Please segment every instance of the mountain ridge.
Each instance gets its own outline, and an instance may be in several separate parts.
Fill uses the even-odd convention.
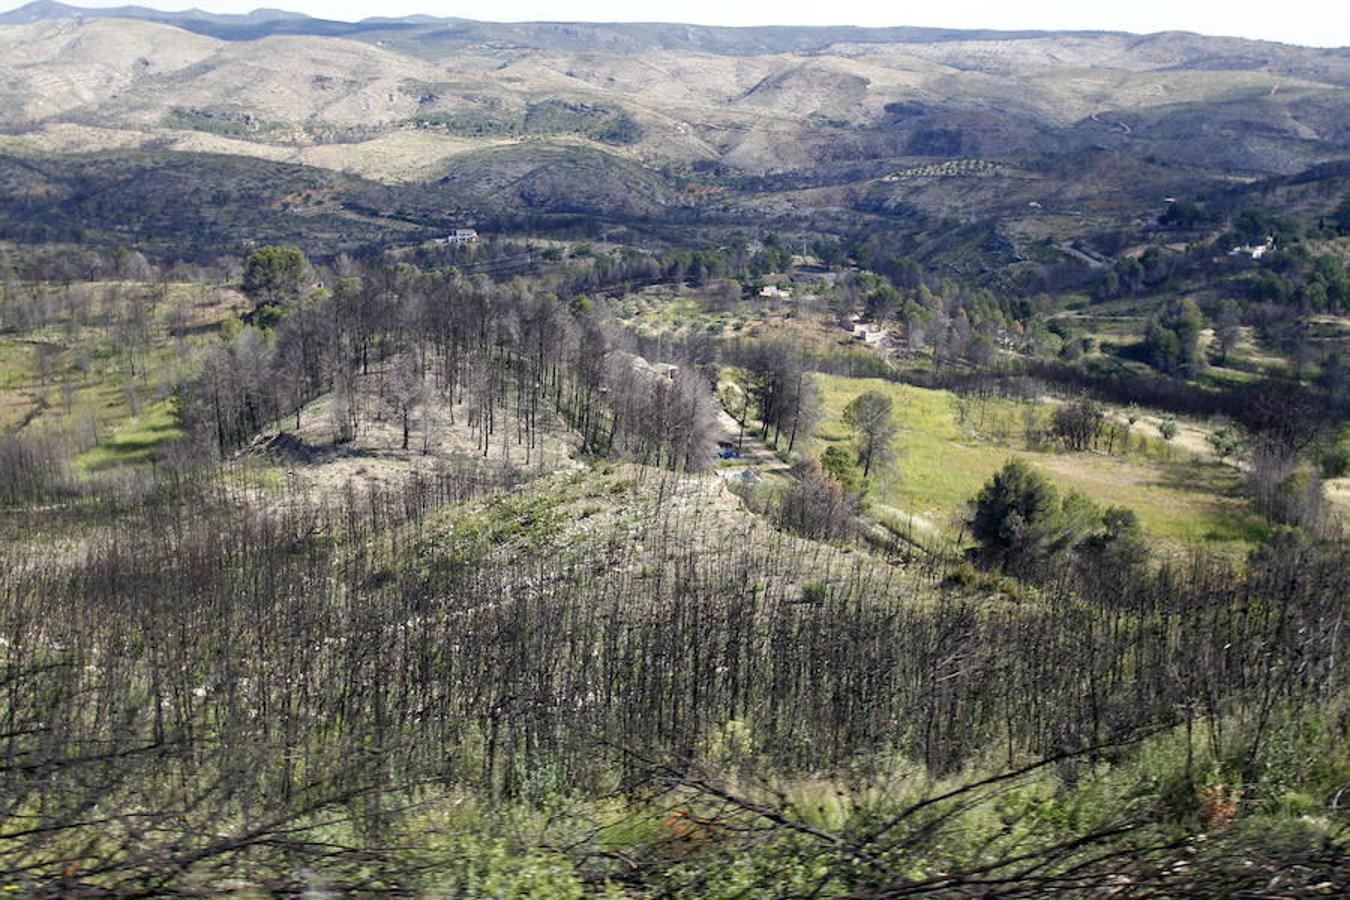
[[[390,185],[423,184],[495,214],[695,215],[749,219],[859,215],[1010,219],[1031,235],[1046,232],[1044,208],[1060,209],[1056,235],[1141,216],[1163,197],[1207,193],[1228,184],[1285,176],[1350,158],[1350,52],[1171,32],[1140,36],[1113,32],[954,32],[940,29],[718,28],[661,24],[490,23],[420,17],[341,24],[268,9],[235,16],[123,8],[89,11],[41,0],[0,16],[0,153],[32,158],[148,151],[230,155],[359,175]]]
[[[738,35],[762,50],[815,49],[846,41],[870,43],[916,42],[942,40],[1014,40],[1072,35],[1085,36],[1126,35],[1130,32],[1104,29],[965,29],[911,26],[714,26],[662,21],[622,22],[547,20],[520,22],[500,22],[418,14],[396,17],[368,17],[358,20],[326,19],[276,8],[259,8],[246,13],[212,13],[195,7],[177,11],[166,11],[135,5],[112,7],[82,7],[53,0],[36,0],[0,14],[0,24],[27,24],[53,18],[130,18],[168,23],[227,40],[248,40],[274,33],[311,34],[356,33],[387,28],[466,27],[485,35],[495,31],[535,37],[562,29],[599,34],[636,35],[669,42],[667,46],[687,46],[695,34],[726,48],[729,36]],[[1173,34],[1204,36],[1193,32],[1165,31],[1134,36],[1145,37]],[[1281,46],[1299,46],[1268,41],[1259,42]],[[678,40],[681,31],[686,39]]]

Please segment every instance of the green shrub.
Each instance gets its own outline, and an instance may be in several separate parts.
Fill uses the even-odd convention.
[[[802,591],[802,598],[804,602],[811,603],[822,603],[828,598],[828,587],[824,582],[818,581],[812,581],[804,585]]]

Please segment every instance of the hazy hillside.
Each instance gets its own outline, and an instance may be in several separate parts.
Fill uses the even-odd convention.
[[[1183,34],[957,32],[927,29],[783,28],[726,29],[662,24],[499,24],[422,17],[341,24],[268,9],[240,16],[125,8],[90,11],[41,1],[0,16],[0,151],[31,162],[87,153],[213,153],[195,164],[215,166],[224,155],[311,166],[395,185],[435,185],[412,205],[434,213],[579,214],[628,219],[685,210],[711,220],[828,222],[830,210],[887,216],[999,217],[1013,230],[1071,238],[1104,224],[1129,222],[1172,195],[1200,195],[1237,183],[1290,174],[1350,156],[1350,52]]]

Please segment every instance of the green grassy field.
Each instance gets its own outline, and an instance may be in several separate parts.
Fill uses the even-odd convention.
[[[166,399],[144,408],[139,413],[120,422],[112,431],[111,436],[95,447],[79,455],[75,460],[77,468],[86,472],[95,472],[122,465],[138,464],[150,462],[155,449],[165,442],[181,436],[182,431],[178,423],[173,401]]]
[[[813,437],[812,453],[850,439],[850,431],[840,417],[849,400],[866,390],[879,391],[892,399],[901,428],[896,440],[898,460],[892,471],[873,479],[874,498],[905,513],[921,516],[941,529],[956,529],[965,504],[999,466],[1012,457],[1022,457],[1047,473],[1061,490],[1077,489],[1102,505],[1122,505],[1135,510],[1147,530],[1176,548],[1202,543],[1240,552],[1263,537],[1266,529],[1238,495],[1239,479],[1235,469],[1212,462],[1158,458],[1155,442],[1150,441],[1147,450],[1123,457],[1092,453],[1045,452],[1027,449],[1017,433],[976,432],[972,424],[959,425],[951,392],[924,389],[880,380],[819,375],[825,414]],[[1011,421],[1021,406],[1013,401],[990,401],[989,419]]]

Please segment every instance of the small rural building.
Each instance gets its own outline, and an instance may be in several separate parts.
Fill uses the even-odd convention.
[[[631,359],[631,366],[635,374],[644,377],[663,377],[670,380],[674,380],[679,369],[677,365],[663,362],[652,363],[640,356],[633,355]]]
[[[870,345],[881,344],[886,337],[886,332],[882,327],[874,324],[863,324],[859,323],[854,325],[852,333],[855,340],[858,340]]]
[[[477,242],[479,235],[475,229],[465,228],[459,228],[450,232],[446,237],[442,238],[436,239],[436,244],[447,245],[461,245]]]
[[[1228,255],[1233,257],[1246,256],[1254,260],[1260,260],[1267,253],[1274,249],[1274,239],[1268,236],[1264,243],[1238,246],[1229,251]]]

